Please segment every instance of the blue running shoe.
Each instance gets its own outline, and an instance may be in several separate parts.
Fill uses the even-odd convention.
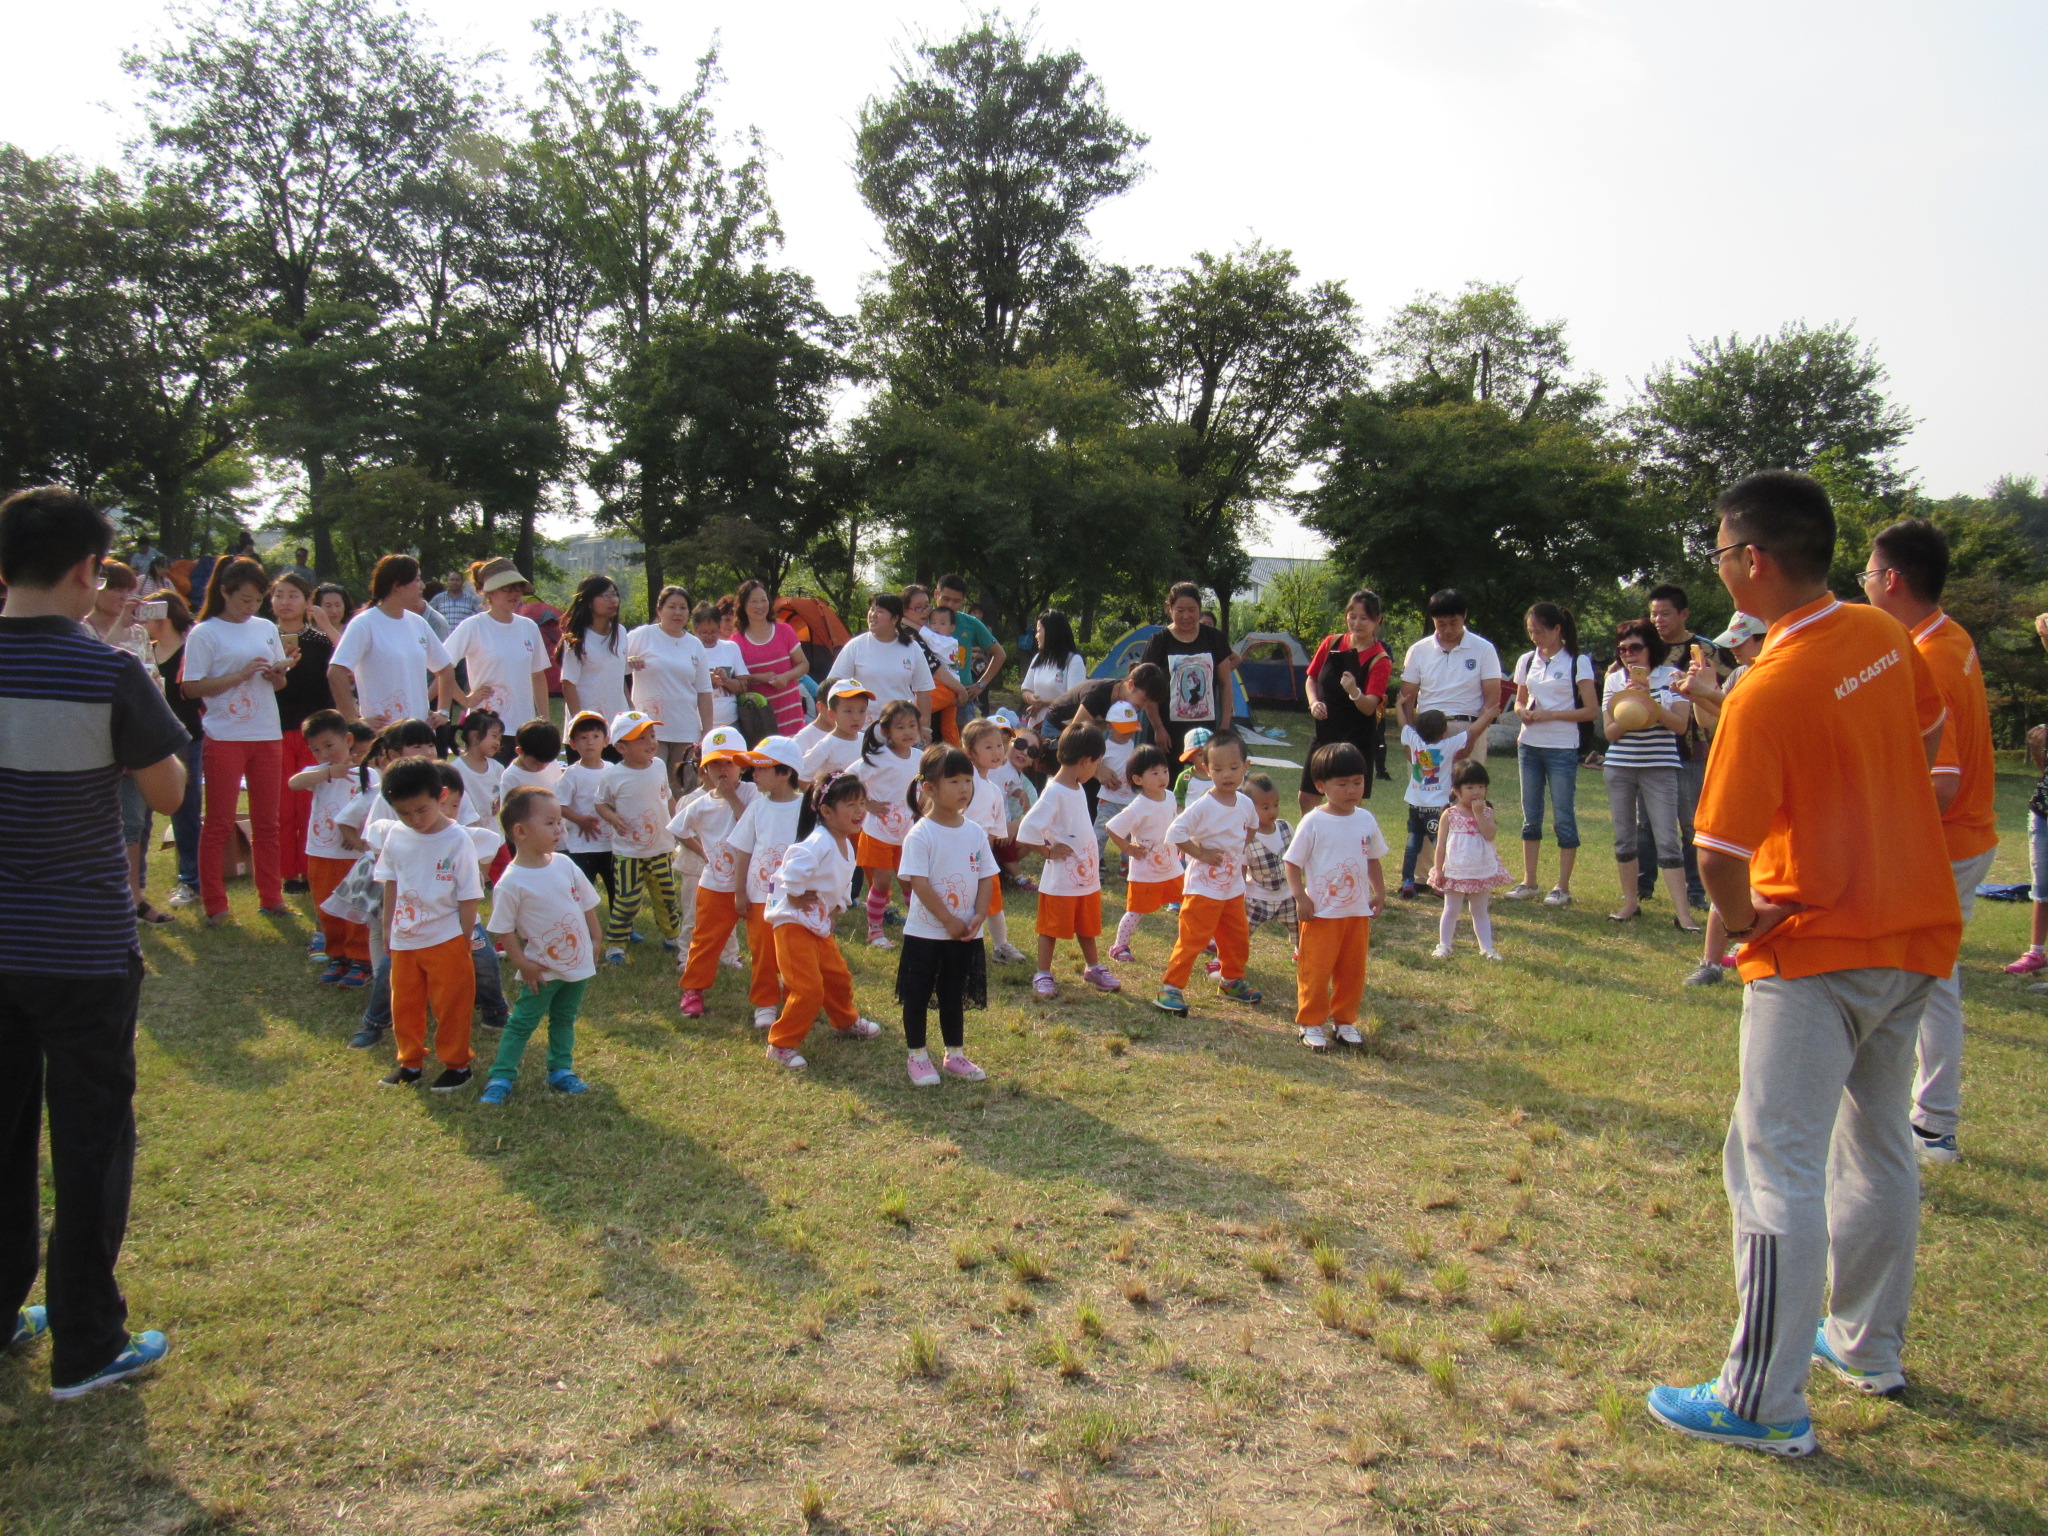
[[[1813,1351],[1814,1358],[1826,1366],[1845,1382],[1860,1392],[1884,1398],[1902,1397],[1908,1380],[1902,1371],[1886,1372],[1863,1372],[1849,1365],[1827,1344],[1824,1321],[1817,1327]]]
[[[1960,1155],[1956,1134],[1952,1132],[1939,1136],[1931,1136],[1916,1127],[1914,1138],[1918,1156],[1922,1161],[1947,1164],[1959,1161]]]
[[[571,1070],[563,1069],[549,1072],[546,1078],[547,1086],[554,1091],[569,1095],[581,1095],[590,1091],[589,1085]]]
[[[502,1106],[510,1099],[513,1089],[511,1080],[492,1078],[477,1100],[481,1105]]]
[[[1690,1437],[1786,1457],[1809,1455],[1818,1448],[1810,1417],[1775,1425],[1752,1422],[1736,1415],[1718,1397],[1718,1379],[1689,1389],[1661,1386],[1652,1389],[1646,1398],[1649,1413],[1665,1426]]]
[[[326,942],[324,932],[316,927],[308,940],[307,951],[309,959],[320,959],[326,956]]]
[[[130,1334],[130,1344],[103,1369],[82,1381],[64,1386],[51,1386],[51,1397],[58,1401],[67,1401],[143,1374],[160,1362],[168,1353],[168,1340],[161,1331],[150,1330]]]
[[[1256,1004],[1262,1001],[1262,991],[1249,983],[1248,979],[1242,977],[1221,983],[1218,990],[1222,996],[1248,1004]]]
[[[1162,984],[1155,998],[1155,1006],[1160,1010],[1179,1017],[1188,1017],[1189,1009],[1182,988]]]
[[[48,1332],[47,1310],[42,1306],[25,1306],[19,1310],[16,1325],[7,1345],[9,1349],[29,1346]]]

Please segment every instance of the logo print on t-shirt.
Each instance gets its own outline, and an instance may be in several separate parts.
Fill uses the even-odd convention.
[[[581,939],[587,936],[587,924],[580,930],[573,919],[564,917],[544,931],[530,948],[536,952],[545,970],[563,973],[575,966],[581,954]]]
[[[1353,861],[1347,860],[1325,879],[1323,887],[1314,897],[1318,909],[1336,907],[1351,903],[1358,894],[1360,879],[1358,867]]]

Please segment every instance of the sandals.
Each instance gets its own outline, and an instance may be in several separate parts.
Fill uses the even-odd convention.
[[[1638,907],[1626,912],[1614,912],[1607,914],[1607,918],[1610,922],[1619,923],[1625,923],[1634,921],[1640,917],[1642,908]]]
[[[172,924],[175,920],[173,916],[156,908],[145,900],[137,903],[135,909],[136,919],[140,922],[158,926]]]

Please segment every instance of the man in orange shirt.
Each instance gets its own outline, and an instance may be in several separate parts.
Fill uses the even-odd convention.
[[[1955,966],[1962,925],[1932,780],[1946,714],[1933,674],[1898,621],[1875,608],[1838,603],[1826,587],[1836,528],[1825,490],[1807,476],[1772,470],[1742,480],[1722,494],[1716,565],[1737,607],[1770,624],[1761,654],[1723,710],[1695,823],[1702,879],[1733,940],[1744,982],[1739,1091],[1724,1149],[1724,1175],[1733,1213],[1739,1317],[1719,1378],[1690,1389],[1656,1387],[1647,1402],[1657,1420],[1690,1436],[1788,1456],[1816,1447],[1803,1389],[1815,1358],[1867,1393],[1890,1395],[1904,1387],[1901,1359],[1919,1221],[1919,1170],[1908,1113],[1919,1019],[1932,986]]]
[[[1985,879],[1996,849],[1995,772],[1986,689],[1973,638],[1939,606],[1951,562],[1947,537],[1929,522],[1908,519],[1877,534],[1861,580],[1871,604],[1903,623],[1933,672],[1948,714],[1940,754],[1931,772],[1963,923],[1971,916],[1977,886]],[[1960,965],[1934,985],[1921,1020],[1912,1118],[1918,1154],[1933,1162],[1956,1162],[1964,1024]]]

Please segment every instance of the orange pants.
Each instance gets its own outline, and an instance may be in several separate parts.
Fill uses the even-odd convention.
[[[1366,976],[1371,919],[1363,915],[1332,919],[1317,918],[1301,923],[1297,969],[1297,1023],[1306,1027],[1327,1024],[1356,1025]]]
[[[471,1045],[472,1014],[475,1000],[475,970],[468,932],[424,949],[392,950],[390,973],[393,1031],[399,1065],[419,1069],[425,1058],[427,1019],[430,1005],[438,1027],[435,1039],[435,1054],[445,1067],[456,1068],[471,1066],[474,1054]]]
[[[326,954],[330,960],[346,960],[370,964],[369,935],[367,926],[340,918],[319,910],[320,904],[328,898],[353,867],[355,860],[306,855],[304,862],[318,920],[326,937]]]
[[[851,975],[835,938],[821,937],[799,923],[783,923],[773,927],[774,944],[786,993],[779,1017],[770,1030],[768,1042],[773,1047],[794,1048],[803,1044],[821,1008],[832,1026],[843,1031],[857,1020]]]
[[[684,990],[709,990],[715,982],[719,955],[741,920],[740,897],[735,893],[706,889],[700,885],[689,951],[679,985]],[[753,1007],[775,1006],[781,997],[772,936],[761,906],[750,905],[745,915],[752,968],[749,996]]]
[[[1221,979],[1227,982],[1244,977],[1249,955],[1249,932],[1244,899],[1241,895],[1226,901],[1188,893],[1181,904],[1177,937],[1163,980],[1166,985],[1183,988],[1191,976],[1194,965],[1213,937],[1217,945],[1221,966]]]
[[[1080,896],[1051,895],[1041,892],[1038,897],[1036,931],[1040,935],[1057,939],[1094,938],[1101,934],[1101,894],[1099,890]]]

